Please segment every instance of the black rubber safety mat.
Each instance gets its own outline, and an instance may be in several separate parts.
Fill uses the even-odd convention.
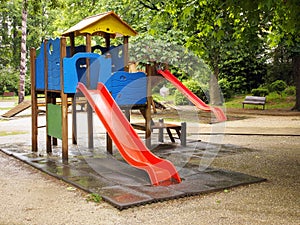
[[[122,160],[120,160],[118,154],[114,157],[103,153],[99,154],[95,154],[95,152],[77,152],[73,149],[69,150],[70,158],[68,164],[63,164],[59,152],[55,152],[51,155],[39,155],[26,150],[22,151],[22,146],[8,146],[1,149],[2,151],[19,159],[49,174],[74,185],[88,192],[99,194],[103,200],[107,201],[120,210],[135,206],[182,197],[218,191],[241,185],[249,184],[264,181],[265,179],[236,172],[209,167],[204,170],[200,170],[199,167],[192,158],[177,169],[182,179],[182,183],[166,186],[152,186],[148,176],[144,171],[132,167]],[[177,150],[173,157],[177,157],[178,162],[189,149],[181,149],[182,151]],[[167,154],[166,150],[168,146],[161,146],[162,157]],[[159,155],[159,145],[155,150],[155,154]]]

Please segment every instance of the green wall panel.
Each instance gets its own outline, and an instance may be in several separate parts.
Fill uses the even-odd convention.
[[[47,104],[47,121],[48,127],[47,134],[50,136],[55,137],[59,139],[62,139],[62,122],[61,109],[61,105]]]

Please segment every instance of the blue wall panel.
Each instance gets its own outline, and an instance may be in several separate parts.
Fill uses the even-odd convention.
[[[61,90],[60,75],[60,39],[58,38],[54,40],[49,40],[47,43],[47,49],[48,67],[48,90]]]
[[[85,74],[86,66],[86,59],[90,59],[90,77],[91,83],[90,85],[91,89],[96,89],[97,83],[100,82],[106,84],[109,79],[111,75],[111,58],[106,58],[105,56],[99,55],[95,53],[77,53],[71,58],[63,58],[64,68],[64,93],[76,93],[76,89],[78,82],[83,82],[86,86],[86,72]]]
[[[146,73],[140,72],[134,73],[130,73],[122,71],[118,71],[120,72],[115,72],[111,78],[111,88],[109,89],[112,94],[113,97],[118,104],[119,105],[129,105],[142,104],[146,104],[147,98],[147,78],[145,74]]]
[[[40,47],[38,55],[35,61],[35,65],[36,81],[36,89],[40,90],[44,90],[45,88],[45,78],[44,73],[45,75],[44,67],[45,69],[44,56],[44,43],[42,43]]]

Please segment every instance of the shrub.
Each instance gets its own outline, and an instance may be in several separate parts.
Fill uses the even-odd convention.
[[[185,105],[189,104],[189,102],[187,98],[177,90],[176,90],[174,95],[175,101],[175,105]]]
[[[188,80],[183,82],[184,85],[195,94],[203,101],[207,103],[208,102],[207,97],[204,90],[201,88],[200,83],[194,80]],[[177,90],[175,92],[174,98],[175,96],[175,104],[178,105],[182,105],[189,104],[189,102],[187,98]]]
[[[296,87],[294,86],[288,86],[284,91],[285,94],[289,96],[295,96],[296,94]]]
[[[8,67],[0,69],[0,95],[2,95],[4,91],[15,92],[16,96],[18,94],[19,84],[19,71],[14,69],[10,67]],[[26,78],[25,85],[25,95],[29,95],[30,93],[30,76],[28,75],[26,75],[25,80]]]
[[[287,88],[287,84],[282,80],[277,80],[275,81],[270,85],[271,91],[274,91],[281,95],[282,92]]]
[[[240,76],[236,76],[234,80],[230,82],[230,84],[232,88],[235,93],[244,93],[246,92],[248,87],[247,80],[245,77]]]
[[[256,88],[258,89],[253,89],[251,90],[251,94],[255,96],[261,96],[263,97],[268,95],[269,93],[268,89],[264,88]]]
[[[218,83],[221,90],[224,98],[226,99],[230,99],[232,97],[233,93],[230,82],[225,78],[223,78],[219,80]]]
[[[2,93],[6,91],[11,91],[17,93],[18,93],[18,72],[14,70],[11,68],[5,68],[1,70],[0,71],[0,94],[4,94]]]

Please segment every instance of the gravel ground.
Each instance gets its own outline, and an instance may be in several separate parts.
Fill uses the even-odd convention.
[[[212,162],[215,167],[227,169],[265,178],[265,182],[234,188],[220,192],[184,198],[132,208],[121,211],[104,202],[99,203],[87,202],[87,194],[81,190],[70,188],[70,185],[49,176],[21,162],[0,152],[0,225],[23,224],[73,224],[206,224],[300,224],[300,136],[295,136],[300,134],[300,115],[290,116],[258,116],[252,115],[246,119],[226,122],[225,132],[230,133],[255,134],[257,135],[225,135],[222,142],[251,148],[256,150],[217,158]],[[28,117],[4,121],[0,121],[0,132],[17,131],[30,132],[30,121]],[[31,137],[29,133],[14,135],[15,139]],[[0,139],[1,144],[14,140],[3,135]],[[203,136],[201,140],[209,140],[210,136]],[[209,130],[210,125],[206,125],[205,129]],[[280,136],[273,136],[269,134],[280,134]]]

